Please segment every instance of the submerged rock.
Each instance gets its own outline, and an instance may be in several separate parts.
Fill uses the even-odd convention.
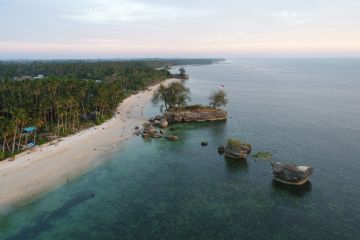
[[[204,141],[205,142],[201,142],[201,146],[208,146],[208,142]]]
[[[178,136],[172,135],[168,136],[166,136],[166,140],[167,139],[171,141],[177,141],[178,140]]]
[[[162,138],[162,135],[158,133],[156,133],[151,137],[156,138]]]

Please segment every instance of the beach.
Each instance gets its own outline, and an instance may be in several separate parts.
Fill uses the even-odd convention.
[[[15,204],[19,204],[26,199],[33,198],[50,190],[69,182],[77,176],[84,172],[88,169],[97,164],[98,157],[114,150],[121,142],[125,141],[134,136],[134,128],[137,126],[141,127],[146,120],[143,114],[143,110],[150,101],[153,94],[160,84],[158,84],[148,88],[147,90],[140,92],[125,99],[119,106],[113,118],[101,125],[84,130],[76,134],[61,139],[55,143],[37,147],[33,152],[20,154],[12,161],[3,160],[0,164],[0,208]],[[168,79],[162,83],[169,84],[177,79]]]

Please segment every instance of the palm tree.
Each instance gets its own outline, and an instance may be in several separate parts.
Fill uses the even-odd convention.
[[[7,140],[8,134],[9,136],[10,121],[4,117],[0,117],[0,132],[3,138],[2,151],[4,157],[5,155],[5,150],[6,146],[9,152],[10,150],[10,148]]]
[[[23,134],[25,124],[27,123],[29,119],[27,113],[22,109],[20,109],[18,113],[18,117],[21,128],[20,126],[20,134],[19,138],[17,151],[21,150],[20,149],[22,136]]]
[[[11,153],[13,154],[15,152],[15,148],[17,135],[19,125],[20,125],[25,117],[24,112],[24,110],[20,109],[16,109],[12,111],[12,119],[14,130],[13,137],[13,141]]]

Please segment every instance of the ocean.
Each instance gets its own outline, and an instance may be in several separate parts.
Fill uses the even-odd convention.
[[[313,239],[358,239],[360,231],[360,59],[229,59],[218,64],[185,67],[191,78],[184,83],[191,91],[192,103],[208,104],[208,95],[222,84],[229,97],[227,122],[176,124],[174,133],[181,138],[176,143],[163,139],[144,140],[136,137],[118,147],[116,151],[101,159],[102,163],[67,184],[0,217],[0,239],[187,239],[266,239],[270,240]],[[228,138],[238,138],[252,144],[253,152],[268,151],[272,153],[274,161],[313,166],[314,172],[309,183],[301,187],[290,187],[272,181],[272,171],[269,163],[249,157],[246,161],[227,160],[217,152],[217,147],[226,143]],[[145,112],[148,117],[159,113],[159,107],[149,104]],[[201,141],[209,141],[208,147],[201,147]]]

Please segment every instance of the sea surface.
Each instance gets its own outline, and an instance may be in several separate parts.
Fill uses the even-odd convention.
[[[184,83],[191,89],[193,103],[207,104],[210,92],[224,85],[229,97],[228,111],[229,119],[223,122],[183,124],[176,125],[175,133],[181,138],[178,142],[170,142],[165,139],[144,140],[137,137],[121,145],[116,151],[101,159],[102,164],[39,199],[18,207],[0,217],[0,239],[142,239],[205,239],[241,239],[296,240],[303,239],[320,240],[359,239],[360,233],[360,59],[248,59],[230,60],[218,64],[185,67],[191,78]],[[231,161],[218,154],[217,147],[231,137],[237,137],[253,145],[253,153],[260,151],[271,151],[275,161],[314,166],[314,173],[309,183],[302,187],[289,187],[273,182],[270,163],[249,157],[246,161]],[[149,117],[157,113],[159,108],[150,104],[145,111]],[[201,147],[201,141],[209,141],[208,147]]]

